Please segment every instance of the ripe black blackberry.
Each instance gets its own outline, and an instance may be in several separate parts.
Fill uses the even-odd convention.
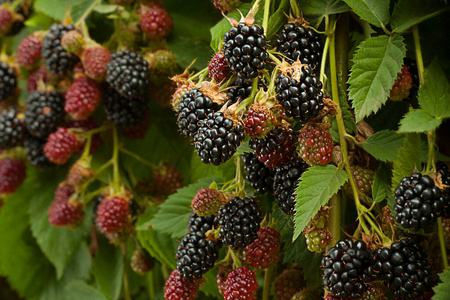
[[[381,248],[376,251],[374,255],[374,261],[372,273],[385,282],[392,291],[397,295],[409,299],[413,299],[419,297],[424,293],[431,289],[430,279],[431,271],[430,273],[431,265],[426,261],[426,256],[419,246],[409,238],[404,238],[399,241],[394,243],[388,248]]]
[[[307,23],[296,20],[295,22],[286,24],[283,27],[276,41],[276,50],[288,58],[289,58],[291,63],[297,60],[304,64],[310,65],[312,69],[316,69],[320,65],[322,54],[322,47],[320,35],[311,27]]]
[[[349,297],[356,298],[359,296],[368,288],[368,284],[371,279],[368,269],[372,264],[372,254],[367,250],[367,246],[364,241],[340,240],[333,248],[332,247],[322,259],[322,267],[324,270],[323,279],[323,283],[326,289],[337,296],[343,298]]]
[[[298,185],[299,179],[302,174],[308,167],[308,165],[298,158],[294,158],[290,163],[280,166],[276,171],[274,178],[274,192],[280,208],[283,212],[289,215],[293,215],[295,207],[295,197],[294,192]]]
[[[239,102],[245,99],[251,95],[252,89],[252,79],[249,79],[237,78],[230,89],[229,89],[227,94],[228,100],[229,100],[233,103]],[[267,84],[265,80],[260,77],[258,77],[258,88],[262,88],[267,91]]]
[[[267,43],[263,28],[257,24],[247,24],[243,21],[233,25],[229,31],[224,34],[224,44],[222,50],[225,56],[225,60],[233,71],[238,77],[246,79],[250,78],[254,78],[258,76],[258,71],[264,69],[265,63],[269,56],[267,52],[268,43]]]
[[[40,139],[29,136],[25,141],[24,144],[28,162],[33,166],[41,169],[45,169],[57,166],[48,160],[48,159],[45,155],[44,150],[43,150],[46,143],[46,139]]]
[[[38,138],[45,138],[50,134],[57,130],[58,127],[63,123],[65,114],[64,106],[65,104],[65,99],[61,93],[54,91],[49,91],[43,92],[39,91],[35,91],[28,95],[25,116],[25,122],[28,130],[31,135]]]
[[[18,146],[23,146],[27,131],[24,120],[26,119],[24,113],[20,112],[15,108],[12,108],[3,110],[0,116],[0,150],[4,150],[12,148]]]
[[[245,153],[242,157],[244,164],[244,169],[247,173],[245,179],[250,183],[251,187],[255,189],[256,192],[262,194],[269,193],[273,193],[273,186],[275,170],[268,168],[253,155],[253,153]]]
[[[144,119],[148,111],[148,108],[146,103],[143,99],[139,98],[128,99],[124,97],[115,90],[109,86],[105,86],[104,90],[103,105],[106,115],[108,120],[118,126],[126,127],[130,127],[139,125]]]
[[[213,101],[210,97],[206,96],[199,88],[194,88],[185,93],[182,97],[177,109],[178,111],[177,120],[179,129],[183,135],[193,138],[197,133],[199,129],[199,125],[200,121],[206,119],[209,114],[214,112],[219,109],[219,105]]]
[[[64,75],[70,70],[79,62],[79,58],[75,54],[68,52],[62,47],[61,42],[63,35],[72,30],[76,30],[73,24],[64,25],[62,24],[53,24],[50,28],[48,32],[43,41],[41,55],[43,58],[48,70],[55,74]]]
[[[177,264],[177,268],[183,278],[193,280],[201,279],[204,274],[212,268],[219,255],[218,251],[222,243],[206,237],[205,232],[200,231],[193,231],[192,230],[184,236],[180,242],[176,254]]]
[[[210,163],[216,166],[226,161],[232,157],[240,144],[244,139],[244,125],[242,120],[235,118],[234,120],[226,116],[228,113],[216,112],[208,114],[207,118],[202,121],[194,138],[195,148],[197,149],[197,153],[200,157],[202,162],[208,164]]]
[[[218,225],[220,226],[219,237],[223,242],[226,245],[233,249],[243,248],[253,242],[258,237],[257,233],[260,228],[260,223],[262,220],[262,214],[255,200],[251,197],[240,198],[238,197],[232,197],[227,204],[222,205],[218,212]]]
[[[11,68],[7,62],[0,62],[0,102],[4,101],[5,100],[10,96],[14,94],[17,86],[17,77],[15,72],[13,68]]]
[[[404,228],[416,231],[427,226],[435,221],[437,217],[443,213],[444,207],[443,199],[439,188],[435,186],[433,179],[427,175],[423,175],[419,173],[415,173],[402,179],[399,185],[395,190],[395,197],[396,203],[393,210],[396,212],[395,221],[400,224]]]
[[[436,171],[441,174],[442,178],[442,184],[450,186],[450,172],[448,167],[444,162],[440,161],[439,161],[437,162],[436,163]]]
[[[317,117],[319,113],[324,107],[323,99],[322,84],[318,78],[313,74],[313,70],[308,65],[304,65],[298,62],[294,62],[291,66],[289,63],[284,62],[279,68],[281,72],[277,77],[275,82],[276,88],[276,98],[285,110],[286,116],[294,118],[295,121],[306,122],[313,118]]]
[[[188,228],[189,232],[198,232],[205,233],[209,230],[210,230],[216,225],[217,221],[215,216],[213,215],[202,217],[198,215],[193,211],[189,217],[188,222]]]
[[[149,69],[148,62],[139,54],[127,49],[128,50],[118,51],[112,54],[110,62],[107,64],[106,73],[107,77],[106,80],[108,84],[124,97],[128,99],[141,98],[145,96],[149,88]]]

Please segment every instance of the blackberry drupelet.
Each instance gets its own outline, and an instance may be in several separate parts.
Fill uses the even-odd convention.
[[[304,123],[317,116],[324,106],[323,99],[322,84],[318,78],[313,73],[312,67],[295,62],[292,66],[287,63],[284,63],[279,67],[281,72],[277,77],[275,82],[276,88],[276,98],[285,110],[286,116],[295,118],[293,119]]]
[[[24,141],[27,135],[27,131],[24,120],[26,119],[24,113],[18,111],[16,108],[12,107],[13,108],[3,110],[0,115],[0,150],[4,150],[12,148],[18,146],[23,146]]]
[[[363,241],[341,240],[332,248],[328,252],[322,259],[322,267],[324,270],[323,279],[323,283],[326,289],[337,296],[343,298],[349,296],[353,298],[356,298],[362,294],[368,287],[368,283],[372,277],[368,273],[368,269],[372,264],[372,256],[367,249],[367,245]]]
[[[280,208],[283,212],[289,215],[294,215],[295,200],[294,192],[299,182],[299,179],[302,174],[308,167],[308,165],[298,158],[296,158],[289,163],[277,168],[274,178],[274,192]]]
[[[164,290],[164,299],[169,300],[177,299],[182,300],[180,299],[187,300],[195,300],[197,297],[198,290],[200,282],[198,281],[188,280],[181,277],[178,270],[173,270],[168,279],[166,280]]]
[[[229,88],[227,95],[228,99],[233,103],[239,102],[245,99],[251,95],[252,89],[252,79],[237,78],[233,84],[231,88]],[[262,88],[267,91],[267,84],[265,80],[258,77],[258,88]]]
[[[65,100],[61,93],[54,91],[40,92],[42,91],[34,91],[28,96],[27,101],[25,117],[25,122],[28,130],[31,135],[38,138],[45,138],[59,127],[64,120],[65,112],[64,108]]]
[[[109,86],[106,86],[104,89],[103,106],[106,113],[107,119],[113,123],[118,126],[128,127],[135,126],[139,125],[144,119],[148,110],[147,105],[143,99],[138,98],[128,99],[124,97],[115,90]]]
[[[394,243],[388,248],[380,248],[375,252],[374,257],[373,273],[380,279],[384,281],[388,286],[396,295],[411,299],[419,297],[424,293],[431,289],[430,279],[431,271],[431,265],[426,261],[426,256],[419,246],[409,238],[404,238],[399,241]]]
[[[197,133],[194,138],[194,143],[197,153],[200,157],[202,162],[208,164],[218,165],[225,162],[233,156],[241,142],[245,139],[243,122],[240,119],[235,121],[230,118],[228,118],[221,112],[217,112],[215,113],[210,113],[201,123]]]
[[[262,194],[269,193],[273,193],[273,186],[275,171],[272,169],[268,168],[261,162],[251,153],[245,153],[242,157],[244,164],[244,169],[247,173],[245,179],[250,183],[251,187],[255,189],[256,192]]]
[[[301,24],[298,22],[285,24],[276,41],[276,50],[292,61],[300,61],[301,63],[310,65],[312,69],[316,69],[320,65],[322,54],[322,47],[320,35],[312,28],[305,24]]]
[[[277,230],[270,227],[262,227],[258,232],[258,238],[251,244],[246,246],[243,251],[244,257],[245,262],[251,266],[258,269],[266,269],[276,264],[280,257],[281,253],[280,249],[281,245],[281,235]]]
[[[271,130],[268,135],[261,139],[250,139],[249,145],[254,151],[254,155],[269,168],[274,168],[287,163],[291,160],[296,147],[297,139],[296,135],[293,129],[289,127],[278,127]]]
[[[14,94],[17,86],[17,77],[15,72],[13,68],[10,67],[8,63],[4,62],[0,62],[0,102],[4,101],[5,100],[10,96]]]
[[[246,267],[240,267],[230,272],[227,277],[225,284],[225,288],[223,294],[225,300],[253,300],[257,299],[258,282],[256,281],[256,273]]]
[[[214,102],[211,98],[205,95],[201,92],[199,88],[195,88],[190,90],[182,96],[181,100],[177,108],[178,112],[177,120],[179,129],[183,135],[193,138],[198,132],[200,123],[202,120],[206,119],[209,114],[214,112],[219,109],[219,105]]]
[[[70,70],[79,62],[79,58],[74,54],[68,52],[62,47],[61,42],[63,35],[72,30],[76,30],[73,24],[64,25],[62,24],[53,24],[50,28],[47,35],[45,37],[42,46],[42,50],[41,54],[47,67],[47,69],[53,73],[60,75],[64,75]]]
[[[415,173],[402,179],[399,185],[395,190],[395,198],[396,202],[394,209],[396,213],[395,220],[398,224],[399,222],[403,228],[417,231],[432,223],[443,213],[444,207],[443,199],[439,188],[435,186],[433,179],[427,175],[423,175],[419,173]]]
[[[188,222],[188,231],[191,232],[198,232],[205,233],[210,230],[216,225],[217,221],[215,216],[214,215],[206,216],[204,217],[200,216],[193,211],[189,217]]]
[[[191,280],[196,280],[201,279],[203,275],[213,267],[219,255],[218,251],[222,243],[209,238],[205,234],[202,230],[193,231],[191,227],[191,231],[184,236],[180,242],[176,254],[177,264],[177,268],[183,278]]]
[[[145,96],[149,88],[149,71],[148,62],[144,60],[142,56],[139,54],[129,50],[125,50],[123,51],[118,51],[112,54],[110,62],[107,64],[106,73],[106,80],[109,85],[124,97],[128,99],[141,98]]]
[[[24,143],[25,149],[29,163],[33,166],[39,168],[43,169],[50,168],[57,165],[49,161],[44,152],[44,147],[46,143],[46,139],[40,139],[29,136],[26,139]]]
[[[240,198],[238,197],[234,197],[229,200],[229,202],[220,208],[218,214],[218,224],[220,225],[219,236],[223,243],[233,249],[243,248],[253,242],[258,237],[257,233],[260,228],[260,223],[262,220],[262,214],[255,200],[251,197]]]
[[[258,76],[258,71],[264,69],[265,63],[269,56],[267,52],[267,43],[263,28],[258,24],[248,25],[242,21],[234,26],[227,32],[224,35],[224,44],[222,50],[225,56],[225,60],[233,71],[238,77],[246,79],[250,78],[254,78]]]
[[[277,124],[277,119],[275,115],[267,105],[261,104],[252,104],[249,108],[246,115],[245,120],[245,133],[252,138],[262,138],[268,134]]]
[[[227,196],[222,192],[216,189],[212,188],[203,188],[198,190],[198,191],[191,201],[191,207],[195,213],[201,216],[207,216],[216,214],[222,205],[228,202]]]
[[[441,161],[437,161],[436,164],[436,171],[441,174],[442,178],[442,184],[450,186],[450,172],[448,167],[445,163]]]

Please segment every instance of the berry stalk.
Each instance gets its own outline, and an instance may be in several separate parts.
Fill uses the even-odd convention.
[[[269,0],[265,0],[264,5],[264,13],[262,26],[264,30],[264,34],[267,35],[268,23],[269,19],[270,7],[271,1]]]
[[[448,269],[448,262],[446,248],[445,244],[443,228],[442,221],[442,217],[438,217],[437,220],[438,233],[440,245],[441,253],[443,262],[444,270]]]
[[[156,169],[158,167],[143,158],[132,152],[122,147],[120,147],[119,151],[131,157],[132,157],[138,161],[152,169]]]
[[[265,269],[264,282],[263,293],[262,300],[268,300],[270,296],[270,290],[272,279],[272,267]]]
[[[420,43],[420,37],[418,28],[418,24],[413,27],[413,33],[415,49],[416,58],[418,70],[419,80],[420,84],[424,84],[423,72],[424,74],[424,66],[423,62],[422,51]]]
[[[117,128],[118,127],[114,126],[113,131],[113,138],[114,142],[113,147],[113,155],[112,159],[113,165],[113,185],[117,193],[120,189],[120,179],[119,164],[118,160],[119,152],[119,146]]]
[[[128,262],[127,261],[127,257],[126,244],[124,243],[123,242],[121,246],[122,250],[123,260],[123,280],[124,296],[125,300],[131,300],[131,298],[129,288],[128,274],[127,267]]]

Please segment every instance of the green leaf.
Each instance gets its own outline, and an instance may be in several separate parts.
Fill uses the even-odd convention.
[[[450,299],[450,270],[448,269],[441,273],[440,272],[439,276],[441,283],[440,283],[432,289],[435,293],[435,294],[432,299],[435,300],[446,300]]]
[[[379,167],[377,169],[375,173],[372,188],[372,198],[375,203],[378,203],[387,198],[390,193],[390,181],[391,175],[392,177],[391,171],[388,165],[381,163]]]
[[[220,178],[214,177],[212,178],[205,178],[195,183],[183,188],[179,189],[176,193],[172,195],[162,204],[160,209],[154,218],[150,222],[156,230],[170,234],[172,238],[181,238],[187,233],[187,224],[188,218],[192,210],[190,205],[193,198],[199,189],[204,188],[208,188],[212,182],[220,180]],[[147,224],[143,224],[140,228],[143,226],[147,226]]]
[[[78,300],[82,299],[97,300],[107,300],[98,290],[93,287],[88,285],[85,283],[81,281],[77,280],[78,281],[73,281],[69,284],[67,285],[65,289],[67,296],[66,295],[66,300]]]
[[[46,185],[41,192],[34,194],[31,200],[30,209],[30,220],[32,232],[42,250],[51,263],[55,266],[57,278],[60,279],[68,262],[76,249],[77,250],[83,238],[89,233],[92,222],[92,209],[88,210],[83,225],[74,230],[70,230],[66,228],[57,227],[50,224],[48,220],[48,210],[54,198],[54,192],[60,180],[60,176],[56,176],[51,180],[46,180]]]
[[[253,150],[249,145],[249,142],[243,142],[245,143],[241,143],[240,145],[237,149],[236,154],[242,155],[242,154],[250,152],[251,152],[252,154]]]
[[[398,150],[403,144],[404,136],[397,133],[393,131],[387,130],[382,130],[369,137],[363,144],[363,148],[370,154],[376,158],[382,161],[393,161],[396,159]]]
[[[282,0],[276,11],[272,14],[271,14],[269,19],[268,26],[266,34],[266,38],[269,40],[275,35],[286,22],[287,19],[286,14],[289,10],[290,5],[290,1],[288,0]]]
[[[419,87],[418,100],[422,109],[431,115],[438,118],[450,118],[450,86],[445,74],[442,69],[439,61],[435,59],[428,68],[424,71],[424,83]]]
[[[75,23],[84,13],[93,8],[94,4],[98,3],[98,0],[73,0],[69,1],[63,0],[54,0],[50,1],[46,0],[35,0],[34,6],[37,11],[41,11],[47,15],[58,21],[62,21],[64,18],[68,9],[71,8],[71,15]]]
[[[295,226],[294,235],[293,239],[295,240],[302,232],[308,223],[316,214],[322,206],[326,204],[329,200],[348,179],[346,172],[331,165],[325,166],[315,166],[310,168],[302,174],[299,184],[295,191],[296,198],[294,222]]]
[[[412,111],[408,112],[400,122],[399,132],[423,132],[435,129],[441,124],[441,120],[434,117],[429,114],[423,110],[419,109]]]
[[[313,1],[307,0],[300,0],[299,3],[302,10],[303,14],[307,16],[318,17],[320,22],[325,16],[329,15],[347,12],[350,11],[350,7],[349,7],[341,0],[317,0]]]
[[[121,249],[111,244],[105,239],[101,238],[99,241],[99,245],[94,262],[94,275],[97,283],[103,295],[110,300],[115,300],[119,298],[122,284],[123,264],[123,258]]]
[[[391,18],[390,25],[393,31],[401,33],[405,31],[413,26],[440,14],[444,12],[449,9],[445,5],[436,1],[408,0],[399,0],[394,7],[394,9]]]
[[[349,99],[353,100],[353,107],[355,110],[356,122],[371,114],[378,111],[387,100],[398,73],[400,72],[402,66],[403,58],[405,57],[406,49],[402,36],[396,34],[392,36],[383,36],[372,37],[367,39],[359,45],[353,59],[354,64],[351,69],[351,73],[349,79]]]
[[[388,24],[390,19],[389,4],[389,0],[342,0],[345,2],[352,8],[353,12],[357,14],[362,19],[378,27],[384,26]]]
[[[421,167],[421,159],[420,154],[421,144],[420,135],[416,133],[408,133],[405,139],[403,146],[398,150],[397,158],[394,162],[393,167],[392,190],[396,188],[403,177],[411,175],[415,169]]]
[[[93,10],[101,14],[108,14],[112,13],[117,10],[119,6],[117,5],[106,4],[103,4],[96,6]]]
[[[77,1],[72,1],[72,5],[71,16],[76,24],[83,16],[87,16],[91,13],[95,6],[99,5],[101,2],[101,0],[75,0]]]

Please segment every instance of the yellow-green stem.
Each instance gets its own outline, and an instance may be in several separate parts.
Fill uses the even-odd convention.
[[[90,136],[94,134],[102,132],[113,128],[115,126],[111,125],[105,125],[89,131],[81,133],[81,135],[86,136]]]
[[[420,41],[420,37],[418,27],[418,25],[414,25],[416,26],[413,26],[413,33],[415,49],[416,58],[418,70],[418,72],[420,84],[424,83],[423,73],[424,75],[424,67],[422,53]]]
[[[234,268],[238,268],[242,266],[242,262],[241,261],[234,251],[230,248],[228,248],[228,252],[230,253],[233,260],[233,265],[236,267]]]
[[[131,300],[130,292],[129,290],[128,271],[128,264],[127,257],[126,244],[124,243],[123,242],[121,246],[122,250],[123,260],[123,278],[124,296],[125,300]]]
[[[428,148],[427,159],[426,172],[430,171],[431,170],[435,171],[436,170],[435,153],[435,139],[436,137],[435,130],[430,130],[432,131],[427,132],[427,138]]]
[[[325,86],[325,80],[324,82],[325,77],[325,73],[326,61],[328,55],[328,51],[330,40],[330,35],[327,35],[322,56],[320,74],[319,79],[321,83],[322,81],[322,86]]]
[[[132,152],[122,147],[118,150],[123,153],[131,157],[132,157],[143,164],[151,168],[152,169],[156,169],[157,167],[157,166],[149,162],[143,158]]]
[[[448,269],[448,261],[445,243],[444,236],[444,234],[442,226],[442,219],[440,216],[437,220],[438,233],[439,237],[441,253],[443,262],[444,270]]]
[[[90,153],[91,143],[92,139],[92,135],[89,135],[87,138],[84,148],[84,151],[82,155],[82,158],[86,158],[89,157]]]
[[[268,24],[270,9],[270,0],[265,0],[264,7],[264,12],[263,23],[262,25],[264,30],[264,34],[267,35]]]
[[[271,281],[272,273],[272,267],[265,269],[264,281],[263,294],[262,300],[269,300],[270,294]]]
[[[148,285],[149,299],[154,299],[155,295],[154,282],[153,270],[150,270],[148,273]]]
[[[341,200],[339,192],[338,194],[334,195],[329,202],[329,207],[331,208],[330,213],[330,215],[327,224],[328,222],[328,227],[330,230],[332,238],[332,242],[329,244],[334,246],[340,239],[341,235]]]
[[[120,180],[119,163],[118,158],[119,160],[119,150],[120,146],[119,146],[117,129],[115,126],[113,129],[113,138],[114,142],[113,147],[113,155],[112,159],[113,163],[113,185],[116,192],[119,192],[120,188]]]

